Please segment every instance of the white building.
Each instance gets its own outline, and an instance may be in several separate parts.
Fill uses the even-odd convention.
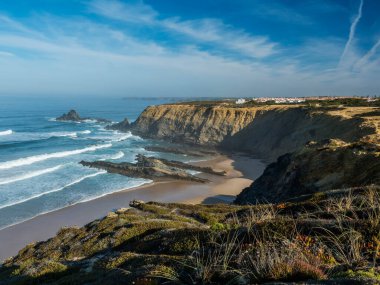
[[[240,99],[239,99],[234,103],[238,104],[242,104],[246,103],[246,100],[242,98]]]

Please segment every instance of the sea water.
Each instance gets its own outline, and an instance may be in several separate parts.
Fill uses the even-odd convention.
[[[104,129],[108,125],[90,120],[82,123],[57,121],[54,119],[73,108],[83,117],[93,117],[109,119],[115,122],[123,120],[126,116],[130,121],[134,121],[146,106],[177,101],[172,98],[142,98],[73,98],[69,99],[59,98],[25,98],[0,97],[0,229],[16,224],[42,214],[63,208],[74,204],[91,200],[111,193],[138,186],[150,182],[149,180],[132,178],[115,174],[109,174],[102,170],[88,168],[78,164],[82,160],[90,161],[99,160],[118,162],[135,162],[135,156],[139,153],[149,156],[167,157],[185,161],[192,158],[172,155],[155,153],[144,150],[145,145],[159,142],[145,140],[130,133],[124,133]]]

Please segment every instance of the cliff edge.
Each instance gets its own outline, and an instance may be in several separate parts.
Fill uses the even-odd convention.
[[[313,108],[296,105],[273,105],[249,107],[235,107],[220,105],[196,105],[183,103],[177,104],[153,106],[146,108],[136,121],[129,126],[133,133],[137,134],[143,137],[169,140],[174,142],[178,142],[223,148],[229,150],[250,152],[271,162],[276,160],[279,156],[296,150],[309,141],[319,141],[331,138],[341,139],[347,142],[353,142],[365,136],[378,133],[378,121],[374,122],[365,114],[373,112],[374,108],[369,107],[355,108]]]
[[[380,185],[380,147],[378,144],[365,141],[361,141],[353,143],[347,143],[342,140],[331,139],[320,143],[312,142],[307,145],[296,152],[280,156],[276,162],[269,165],[265,170],[262,176],[253,182],[251,186],[243,190],[237,197],[235,203],[240,204],[246,204],[283,202],[298,196],[314,194],[318,192],[325,192],[332,189],[360,187],[366,185]]]

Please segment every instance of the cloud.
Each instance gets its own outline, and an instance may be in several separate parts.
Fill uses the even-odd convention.
[[[2,51],[0,51],[0,58],[1,56],[4,57],[12,57],[15,55],[13,53]]]
[[[363,4],[364,0],[360,0],[360,2],[357,15],[355,17],[350,27],[350,29],[349,36],[341,56],[340,58],[339,65],[341,67],[350,63],[351,62],[345,62],[346,59],[348,54],[350,51],[351,46],[354,39],[357,25],[359,22],[362,16],[362,12]]]
[[[17,20],[8,16],[0,16],[0,49],[4,54],[0,54],[0,94],[72,95],[127,96],[224,96],[228,97],[331,95],[375,94],[380,89],[376,75],[380,70],[379,60],[374,58],[377,48],[376,44],[367,54],[365,68],[355,73],[346,70],[333,68],[332,64],[339,56],[345,41],[340,38],[309,38],[297,47],[286,47],[263,36],[256,36],[217,19],[204,18],[184,20],[178,17],[164,17],[141,1],[125,5],[120,2],[98,0],[89,4],[90,10],[103,17],[101,21],[94,15],[63,17],[46,14],[34,14],[29,18]],[[361,58],[357,52],[353,41],[350,51],[356,58]]]
[[[356,70],[357,69],[361,69],[365,67],[369,62],[372,57],[376,54],[377,50],[380,46],[380,39],[378,39],[378,40],[366,54],[359,60],[357,62],[355,65]]]
[[[260,1],[256,4],[252,10],[252,14],[259,17],[266,18],[272,21],[275,21],[288,23],[305,25],[309,25],[313,23],[312,19],[305,15],[301,13],[299,13],[293,9],[287,7],[279,2],[271,1]]]
[[[212,43],[215,49],[226,49],[238,53],[242,56],[254,58],[264,58],[271,55],[275,52],[276,43],[270,41],[267,37],[259,36],[252,36],[239,29],[235,29],[225,24],[221,21],[217,19],[209,19],[209,18],[193,20],[182,20],[178,17],[174,18],[166,18],[162,19],[158,17],[158,13],[151,7],[141,2],[134,5],[124,3],[114,0],[96,0],[89,5],[91,11],[99,15],[112,19],[128,23],[132,22],[142,25],[148,25],[152,26],[156,29],[162,29],[188,37],[196,41],[206,43]]]
[[[123,3],[118,1],[110,0],[111,1],[100,0],[96,0],[89,3],[89,10],[95,13],[101,14],[101,15],[118,20],[135,23],[154,23],[157,14],[150,6],[146,5],[141,1],[136,1],[132,4]]]

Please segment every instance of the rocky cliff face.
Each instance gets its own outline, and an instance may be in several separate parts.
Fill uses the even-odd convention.
[[[279,156],[286,153],[295,151],[309,141],[318,141],[330,138],[338,138],[350,142],[355,141],[362,137],[376,132],[376,126],[363,117],[351,114],[346,109],[330,111],[316,108],[312,109],[298,106],[268,106],[237,108],[220,105],[211,106],[186,104],[175,104],[148,107],[131,126],[131,130],[140,136],[210,146],[222,147],[226,149],[249,152],[273,162]],[[363,109],[364,113],[370,111]]]
[[[251,186],[245,189],[238,196],[235,202],[239,204],[244,204],[270,202],[281,202],[301,195],[312,194],[318,192],[324,192],[332,189],[357,187],[365,185],[376,185],[380,184],[380,146],[375,143],[361,141],[353,143],[346,143],[340,140],[330,140],[319,143],[313,142],[296,152],[291,154],[286,154],[278,158],[277,162],[270,164],[265,170],[262,176],[257,179]]]

